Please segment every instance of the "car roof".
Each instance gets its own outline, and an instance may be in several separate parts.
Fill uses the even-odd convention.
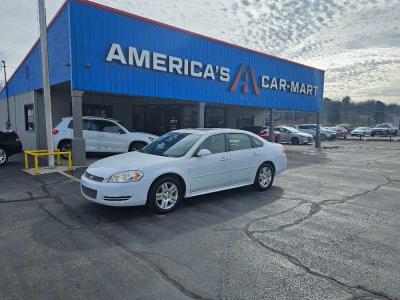
[[[186,129],[182,129],[176,130],[173,132],[192,133],[209,134],[228,133],[242,133],[249,134],[249,132],[244,130],[235,129],[225,128],[188,128]]]
[[[82,116],[82,119],[89,119],[104,120],[108,120],[112,121],[119,122],[119,120],[112,118],[105,117],[89,116]],[[68,117],[61,118],[64,119],[71,119],[72,121],[73,117],[72,116],[68,116]]]

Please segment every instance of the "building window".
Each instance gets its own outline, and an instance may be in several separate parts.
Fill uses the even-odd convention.
[[[253,126],[254,124],[254,115],[250,114],[240,114],[236,116],[236,128],[240,128],[238,129],[248,126]]]
[[[34,131],[35,127],[34,120],[34,109],[33,104],[29,104],[24,106],[25,125],[25,130],[28,131]]]
[[[211,107],[207,107],[206,105],[205,114],[205,127],[208,128],[225,128],[226,126],[226,110],[223,108]]]
[[[85,116],[90,116],[101,117],[112,118],[113,116],[113,107],[110,105],[106,105],[90,104],[84,103],[82,106],[82,115]]]
[[[183,111],[183,119],[182,128],[197,128],[198,126],[198,107],[192,106],[184,106]]]

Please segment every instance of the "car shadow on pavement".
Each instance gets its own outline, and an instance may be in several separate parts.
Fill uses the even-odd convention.
[[[139,245],[148,244],[174,239],[178,236],[215,225],[221,225],[246,214],[254,212],[275,202],[283,195],[283,189],[279,187],[273,187],[265,192],[257,191],[251,186],[201,196],[184,199],[179,207],[172,213],[165,215],[158,215],[143,207],[110,207],[92,203],[80,198],[82,201],[63,200],[63,209],[57,209],[59,214],[65,214],[70,223],[73,217],[80,225],[74,226],[80,230],[86,229],[98,232],[107,236],[120,239],[125,243],[132,242]],[[49,232],[45,232],[47,236],[46,242],[41,239],[40,243],[44,243],[51,247],[53,238],[49,237]],[[36,232],[35,236],[44,236]],[[63,229],[73,230],[72,227]],[[81,220],[90,220],[82,223]],[[52,210],[50,205],[47,210]],[[58,215],[59,219],[64,217]]]

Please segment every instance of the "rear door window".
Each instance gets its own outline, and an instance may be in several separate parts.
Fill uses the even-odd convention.
[[[98,131],[109,133],[121,133],[122,130],[121,127],[116,124],[116,123],[104,120],[97,120],[94,122],[97,130]]]
[[[93,125],[93,121],[91,120],[83,119],[83,130],[95,130],[91,128],[94,126]],[[68,128],[73,129],[73,120],[71,120],[68,126]]]
[[[228,139],[228,143],[231,151],[243,150],[252,148],[252,144],[249,136],[245,134],[239,133],[230,133],[228,134],[227,135]]]

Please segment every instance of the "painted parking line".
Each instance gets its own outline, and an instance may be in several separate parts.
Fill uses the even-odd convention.
[[[63,171],[60,171],[59,173],[64,176],[76,182],[80,183],[80,179],[77,178],[72,175],[69,174]]]

